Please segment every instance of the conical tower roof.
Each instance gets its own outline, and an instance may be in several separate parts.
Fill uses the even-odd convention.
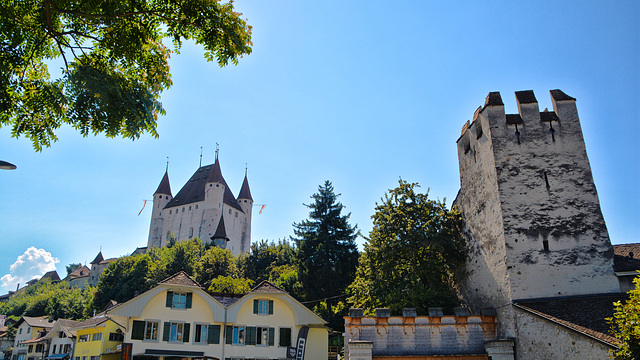
[[[218,226],[215,233],[211,238],[211,240],[216,239],[222,239],[229,240],[229,239],[226,233],[226,229],[224,223],[224,217],[225,216],[221,215]]]
[[[168,175],[168,171],[166,171],[157,189],[153,195],[159,194],[163,194],[167,195],[172,196],[169,180]]]
[[[92,264],[99,263],[103,261],[104,259],[102,254],[101,251],[100,251],[98,255],[96,257],[91,263]]]
[[[250,190],[247,177],[247,174],[245,173],[243,184],[242,184],[240,192],[238,196],[238,199],[247,199],[253,201]]]

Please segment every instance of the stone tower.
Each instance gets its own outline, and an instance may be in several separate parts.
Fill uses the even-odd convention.
[[[493,307],[499,310],[515,300],[619,292],[619,285],[613,271],[613,251],[601,210],[586,151],[574,98],[558,90],[550,90],[554,111],[540,111],[533,91],[516,91],[519,114],[506,114],[500,93],[490,92],[483,106],[475,112],[472,123],[467,122],[462,129],[462,135],[457,141],[461,187],[456,202],[464,217],[465,233],[470,247],[463,278],[462,293],[472,307]]]
[[[250,191],[246,174],[238,199],[234,196],[222,175],[219,161],[216,155],[216,163],[200,167],[174,197],[172,197],[167,172],[164,176],[154,196],[154,203],[148,242],[148,247],[155,247],[166,246],[168,239],[173,235],[177,241],[198,237],[206,244],[214,240],[215,231],[222,226],[228,239],[225,246],[235,255],[249,251],[251,240],[251,215],[253,202]]]
[[[157,247],[161,246],[163,222],[162,211],[167,204],[173,199],[168,176],[168,167],[158,187],[153,196],[152,216],[149,235],[148,246],[151,247]]]

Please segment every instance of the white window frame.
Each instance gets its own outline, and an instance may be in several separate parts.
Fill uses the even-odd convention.
[[[256,329],[256,341],[255,346],[262,346],[267,347],[269,342],[269,327],[257,326]]]
[[[244,346],[246,342],[247,328],[246,326],[242,325],[234,325],[233,328],[232,345],[239,346]]]
[[[170,322],[171,326],[170,327],[170,334],[168,342],[173,343],[183,343],[184,341],[183,337],[184,335],[184,327],[185,323],[183,322],[172,322],[174,321]],[[174,331],[174,327],[175,329],[175,334]]]
[[[194,330],[194,338],[193,343],[196,344],[208,344],[208,337],[209,333],[208,332],[209,324],[203,323],[195,323]],[[198,332],[198,327],[200,327],[200,339],[197,338]],[[203,337],[203,331],[204,333],[204,340]]]
[[[158,320],[145,320],[145,326],[143,338],[143,341],[152,342],[158,342],[159,327],[160,321]],[[149,329],[150,324],[151,326],[151,330],[150,328],[152,338],[147,339],[147,332]],[[155,326],[155,338],[153,338],[153,332]]]
[[[91,337],[91,341],[98,341],[102,340],[102,333],[98,332],[99,333],[93,333]]]

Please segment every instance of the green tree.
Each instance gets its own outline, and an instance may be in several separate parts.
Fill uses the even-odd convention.
[[[614,316],[607,319],[611,327],[611,332],[613,336],[620,340],[620,344],[617,350],[611,350],[611,355],[616,359],[627,360],[640,359],[640,276],[636,276],[634,280],[635,288],[629,292],[629,298],[624,304],[619,301],[614,303]]]
[[[251,244],[249,253],[240,255],[238,261],[239,268],[243,276],[253,280],[258,283],[264,280],[272,280],[273,276],[278,277],[281,271],[281,267],[292,266],[294,262],[295,249],[290,243],[285,240],[281,240],[276,243],[273,241],[269,242],[265,240]]]
[[[243,278],[235,278],[228,276],[219,276],[212,280],[211,284],[207,290],[210,292],[220,293],[235,294],[244,294],[250,291],[252,286],[254,282],[252,280]]]
[[[83,266],[82,265],[81,263],[73,263],[66,266],[67,275],[68,275],[79,268]]]
[[[236,265],[236,261],[230,250],[226,249],[222,249],[214,246],[207,249],[201,259],[200,271],[197,280],[202,286],[202,287],[206,289],[210,287],[213,280],[220,276],[226,276],[234,278],[238,278],[238,270]]]
[[[144,292],[152,288],[157,283],[149,279],[150,265],[152,261],[148,253],[143,255],[129,256],[122,257],[112,261],[102,273],[96,287],[92,302],[91,310],[101,311],[112,299],[118,302],[123,302],[132,298],[136,295]]]
[[[15,317],[25,316],[49,316],[53,318],[82,319],[84,316],[84,309],[89,303],[92,297],[92,289],[81,290],[76,287],[70,288],[68,283],[63,281],[54,283],[49,279],[43,279],[23,290],[16,293],[7,301],[0,304],[0,313]]]
[[[364,246],[365,250],[360,259],[356,278],[349,288],[351,296],[348,300],[353,306],[371,310],[378,307],[389,307],[393,313],[400,314],[403,307],[415,307],[419,313],[426,314],[429,307],[439,307],[452,308],[459,303],[452,290],[454,269],[463,259],[463,240],[461,234],[461,217],[457,209],[448,210],[443,202],[428,199],[428,195],[416,192],[417,184],[400,180],[397,188],[390,190],[376,207],[373,218],[373,229]]]
[[[203,46],[205,58],[224,66],[231,62],[236,65],[238,58],[251,53],[251,27],[234,10],[232,2],[222,3],[217,0],[196,1],[186,0],[143,0],[131,1],[109,0],[2,0],[0,4],[0,13],[5,21],[0,21],[0,126],[10,126],[14,137],[27,136],[37,151],[57,140],[55,130],[67,123],[84,135],[103,133],[108,137],[120,136],[136,140],[145,131],[157,137],[156,124],[158,113],[165,114],[159,101],[160,93],[172,85],[168,62],[171,52],[179,53],[183,40],[189,39]],[[54,59],[61,59],[64,64],[60,78],[52,79],[47,66]],[[163,44],[166,38],[173,42],[172,50]]]
[[[183,270],[192,277],[197,279],[202,267],[201,259],[205,251],[204,245],[200,239],[195,238],[187,240],[175,242],[171,247],[155,248],[150,251],[150,256],[152,260],[149,276],[150,280],[154,285],[163,280]]]
[[[325,181],[324,185],[318,186],[318,192],[312,195],[313,203],[306,205],[310,210],[309,219],[293,224],[296,244],[295,263],[298,269],[298,278],[301,284],[302,296],[303,300],[312,301],[326,299],[326,305],[331,313],[331,307],[335,305],[345,293],[347,286],[354,280],[358,257],[358,251],[355,242],[357,235],[357,226],[351,226],[348,221],[350,214],[342,215],[343,205],[337,200],[340,194],[335,194],[331,181]],[[343,320],[337,315],[333,318],[327,319],[331,328],[338,329],[343,326]]]

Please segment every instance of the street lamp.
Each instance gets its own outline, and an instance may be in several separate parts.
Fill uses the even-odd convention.
[[[13,170],[17,168],[16,165],[13,164],[2,160],[0,160],[0,169],[11,170]]]

